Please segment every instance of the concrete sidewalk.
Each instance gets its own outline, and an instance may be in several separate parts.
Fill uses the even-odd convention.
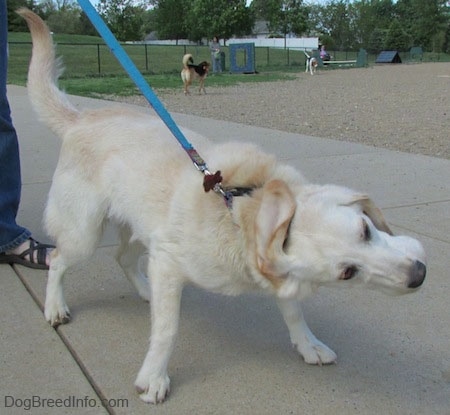
[[[450,414],[450,219],[450,161],[418,155],[399,153],[352,143],[316,138],[174,113],[177,123],[219,141],[232,140],[253,141],[298,168],[312,182],[341,184],[368,192],[383,210],[394,231],[418,237],[424,244],[428,254],[428,274],[422,290],[410,296],[390,297],[360,289],[351,291],[323,289],[304,304],[305,314],[313,332],[338,354],[338,365],[323,367],[307,366],[291,348],[288,333],[273,299],[258,296],[222,297],[188,287],[184,293],[179,337],[169,368],[173,391],[167,402],[159,406],[149,406],[140,401],[132,385],[147,350],[149,331],[149,306],[137,296],[113,259],[116,239],[113,229],[108,229],[100,247],[92,260],[69,271],[66,276],[65,293],[73,318],[70,324],[54,330],[45,321],[42,314],[47,273],[19,267],[0,265],[0,414],[7,414],[190,414],[278,414]],[[20,140],[23,178],[23,195],[18,222],[32,230],[37,239],[47,241],[41,225],[43,209],[57,159],[60,142],[37,120],[30,107],[25,88],[9,85],[8,94]],[[81,108],[118,105],[114,103],[71,96],[71,101]],[[101,404],[102,400],[110,404],[106,410]],[[137,106],[138,111],[150,111]]]

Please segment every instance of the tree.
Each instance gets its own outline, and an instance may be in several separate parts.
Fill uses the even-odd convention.
[[[331,0],[326,6],[322,8],[322,23],[323,30],[333,38],[336,47],[340,50],[346,50],[354,43],[355,37],[351,29],[351,25],[352,19],[349,10],[348,3],[349,5],[349,0]]]
[[[190,2],[190,5],[186,20],[186,26],[188,34],[188,38],[195,41],[199,41],[205,37],[210,39],[216,36],[224,40],[228,39],[234,35],[241,35],[250,33],[254,23],[253,17],[248,7],[245,0],[229,0],[225,2],[222,0],[195,0]]]
[[[448,53],[450,53],[450,22],[449,22],[445,31],[444,37],[443,48],[443,52]]]
[[[439,50],[444,47],[446,26],[450,23],[448,0],[329,0],[323,4],[310,6],[308,20],[309,24],[308,33],[314,35],[327,35],[332,38],[339,49],[348,49],[360,46],[369,49],[377,48],[383,32],[387,32],[395,18],[400,24],[402,29],[409,37],[413,45],[421,46],[427,50],[435,49]]]
[[[389,29],[387,33],[384,47],[389,50],[406,51],[411,47],[409,35],[404,31],[399,21],[397,19],[393,20]]]
[[[308,9],[304,6],[302,0],[292,0],[288,1],[282,1],[282,19],[283,31],[285,35],[292,33],[298,36],[303,35],[307,29],[307,21]]]
[[[101,0],[98,6],[98,11],[105,21],[112,33],[121,41],[126,41],[141,40],[143,37],[143,15],[145,12],[145,7],[132,0]]]
[[[280,14],[282,7],[282,0],[253,0],[250,6],[252,12],[256,20],[262,20],[267,22],[267,27],[271,33],[277,33],[280,29]]]
[[[21,7],[26,7],[31,10],[35,10],[35,4],[33,0],[9,0],[5,3],[7,3],[7,12],[8,30],[14,32],[28,31],[28,28],[25,20],[16,13],[16,10]]]
[[[394,4],[392,0],[362,0],[353,3],[355,19],[354,26],[354,34],[356,42],[361,46],[369,49],[374,47],[374,39],[381,34],[380,30],[388,30],[394,16]]]
[[[98,36],[98,32],[97,31],[84,11],[81,11],[79,19],[79,25],[80,31],[79,33],[81,34],[93,36]]]
[[[81,12],[79,8],[68,8],[54,13],[50,14],[47,20],[47,23],[51,30],[56,33],[77,34],[81,32],[80,17]]]
[[[375,28],[372,32],[369,39],[367,45],[366,43],[366,47],[369,53],[377,53],[381,51],[384,47],[385,43],[386,43],[387,31],[386,29]]]
[[[219,33],[221,33],[223,39],[228,39],[234,36],[242,36],[250,33],[254,25],[254,20],[249,8],[246,5],[246,0],[235,0],[233,1],[228,1],[227,7],[223,9],[223,13],[220,18],[222,29],[219,27]]]
[[[308,8],[303,5],[303,0],[253,0],[250,7],[257,20],[264,20],[267,22],[269,30],[274,33],[281,33],[286,36],[287,34],[292,33],[299,35],[303,35],[308,28],[307,20],[308,12]]]
[[[186,23],[186,16],[189,6],[192,2],[189,0],[161,0],[157,2],[157,6],[154,11],[155,13],[155,29],[158,33],[159,39],[172,39],[179,40],[177,39],[187,38],[188,34]]]
[[[433,38],[441,31],[445,30],[446,19],[444,14],[445,0],[398,0],[395,9],[399,19],[409,36],[411,37],[413,45],[417,46],[421,46],[426,49],[431,50],[433,45]]]

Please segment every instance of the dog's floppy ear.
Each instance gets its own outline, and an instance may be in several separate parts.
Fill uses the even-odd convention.
[[[393,233],[389,227],[381,211],[367,195],[355,195],[352,201],[349,205],[354,203],[358,203],[362,207],[363,213],[367,215],[371,220],[376,228],[393,236]]]
[[[280,180],[272,180],[263,186],[263,194],[259,210],[257,215],[255,224],[256,244],[257,266],[260,272],[276,286],[280,284],[283,277],[277,267],[277,258],[283,255],[283,246],[291,220],[295,212],[296,206],[295,198],[286,183]]]

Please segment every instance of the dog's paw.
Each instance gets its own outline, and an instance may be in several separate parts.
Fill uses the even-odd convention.
[[[142,381],[138,378],[135,383],[136,388],[142,400],[147,403],[156,404],[163,403],[168,396],[170,392],[170,380],[168,376],[164,376],[159,378],[151,380],[148,382]]]
[[[46,320],[50,323],[52,327],[56,327],[62,324],[67,324],[70,320],[70,312],[67,306],[65,304],[59,307],[57,306],[52,306],[46,305],[45,308],[45,312],[44,312]]]
[[[336,363],[337,357],[334,351],[318,340],[316,338],[315,341],[302,345],[303,346],[297,345],[296,347],[298,351],[302,356],[304,360],[307,364],[318,365],[331,364]]]

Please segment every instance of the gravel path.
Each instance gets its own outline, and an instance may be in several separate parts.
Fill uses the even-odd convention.
[[[423,63],[417,64],[385,65],[366,68],[323,70],[314,76],[301,72],[297,74],[295,80],[263,83],[246,83],[229,87],[209,87],[206,79],[207,95],[197,95],[197,84],[193,85],[190,96],[185,97],[182,92],[180,79],[180,90],[159,89],[157,93],[169,111],[195,115],[313,136],[356,142],[378,147],[450,159],[450,63]],[[144,97],[134,96],[122,100],[138,104],[147,105]]]

